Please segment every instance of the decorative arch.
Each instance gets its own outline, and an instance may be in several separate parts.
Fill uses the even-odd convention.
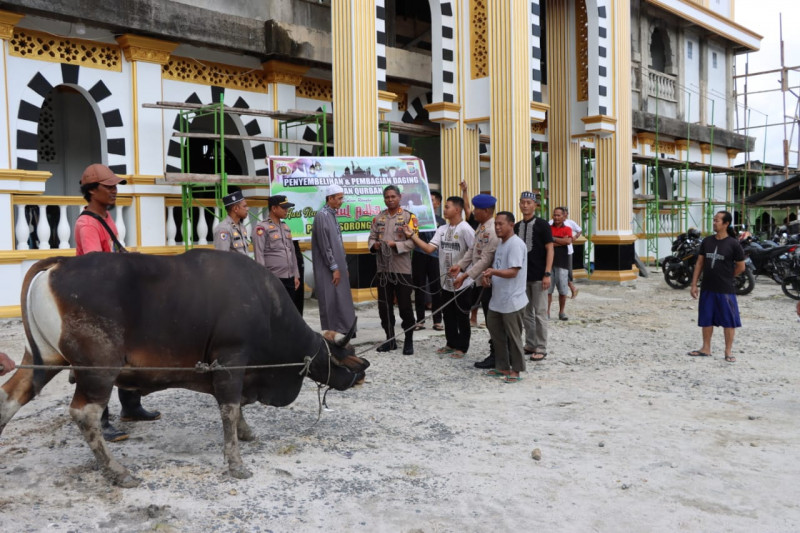
[[[78,91],[87,99],[97,118],[101,139],[101,152],[103,161],[117,174],[127,174],[125,131],[121,111],[115,106],[111,91],[103,81],[99,80],[88,89],[82,85],[80,80],[83,70],[79,65],[61,64],[59,77],[54,70],[42,69],[31,78],[21,96],[18,111],[18,125],[16,133],[16,167],[21,170],[38,170],[38,129],[44,99],[57,86],[66,85]]]
[[[248,141],[250,145],[250,152],[246,150],[248,144],[244,144],[246,160],[244,163],[249,175],[252,169],[257,176],[265,176],[270,173],[266,162],[267,152],[266,142],[260,141]],[[217,86],[207,86],[207,92],[202,96],[196,91],[191,93],[184,101],[186,103],[208,105],[214,102],[219,102],[221,95],[224,99],[225,88]],[[230,114],[225,117],[230,117],[238,129],[237,134],[243,135],[256,136],[263,133],[256,118]],[[175,137],[171,137],[168,147],[166,161],[166,172],[181,172],[180,143]],[[249,103],[240,95],[231,107],[243,109],[250,109]],[[180,131],[180,119],[177,113],[172,126],[173,131]],[[242,118],[250,119],[245,123]]]
[[[648,46],[649,67],[659,72],[668,73],[673,63],[672,56],[672,49],[670,36],[668,30],[659,24],[653,24],[649,33]]]

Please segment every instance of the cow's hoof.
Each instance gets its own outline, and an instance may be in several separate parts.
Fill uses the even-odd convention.
[[[134,477],[129,473],[125,474],[116,476],[114,483],[118,486],[125,488],[133,488],[139,486],[142,481]]]
[[[253,474],[250,470],[243,466],[236,467],[229,467],[229,474],[233,477],[239,479],[246,479],[251,478]]]
[[[252,432],[253,431],[248,429],[247,431],[241,431],[237,433],[238,440],[247,442],[251,442],[256,440],[256,435]]]

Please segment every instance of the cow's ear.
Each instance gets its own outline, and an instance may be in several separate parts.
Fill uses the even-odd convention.
[[[331,342],[335,342],[336,340],[337,332],[330,330],[324,330],[322,333],[323,338]]]

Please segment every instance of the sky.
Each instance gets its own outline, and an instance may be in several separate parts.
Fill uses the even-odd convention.
[[[800,66],[800,32],[797,28],[797,22],[800,18],[800,3],[796,0],[736,0],[734,14],[735,21],[763,37],[760,51],[736,56],[736,75],[745,73],[745,65],[749,60],[748,73],[753,73],[780,68],[780,14],[783,20],[784,62],[787,67]],[[751,129],[747,134],[757,139],[754,151],[750,153],[750,158],[783,166],[783,151],[784,127],[780,125],[766,128]],[[774,92],[748,95],[749,127],[782,122],[783,110],[782,92]],[[769,89],[780,89],[780,73],[776,72],[748,78],[748,93]],[[800,69],[788,73],[789,86],[794,88],[794,95],[786,93],[786,115],[796,115],[800,90]],[[744,101],[741,95],[738,99],[739,128],[745,126],[745,114],[742,108]],[[791,142],[793,151],[798,149],[798,129],[796,125]],[[798,154],[794,151],[790,156],[790,167],[798,167]],[[744,92],[744,78],[738,78],[736,88],[739,93]],[[744,163],[744,154],[740,154],[734,163]],[[789,125],[786,134],[788,139],[793,133]]]

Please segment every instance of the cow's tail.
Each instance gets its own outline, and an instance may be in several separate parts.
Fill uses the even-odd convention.
[[[40,349],[32,333],[31,321],[35,319],[31,316],[29,307],[31,286],[34,280],[42,273],[61,264],[67,258],[61,257],[53,257],[36,262],[28,271],[24,279],[22,287],[20,300],[21,304],[21,311],[24,330],[32,359],[34,365],[42,365],[44,364]],[[41,369],[35,369],[33,375],[34,393],[38,395],[42,388],[49,380],[46,370]]]
[[[0,434],[11,419],[22,406],[31,401],[49,379],[55,374],[51,370],[49,374],[43,370],[35,370],[20,368],[5,382],[0,390]],[[41,365],[43,360],[40,348],[35,341],[31,324],[31,317],[29,313],[29,294],[33,281],[37,276],[60,263],[64,258],[51,258],[36,263],[29,270],[24,280],[21,295],[21,308],[26,339],[26,349],[21,363],[27,365],[34,364]]]

